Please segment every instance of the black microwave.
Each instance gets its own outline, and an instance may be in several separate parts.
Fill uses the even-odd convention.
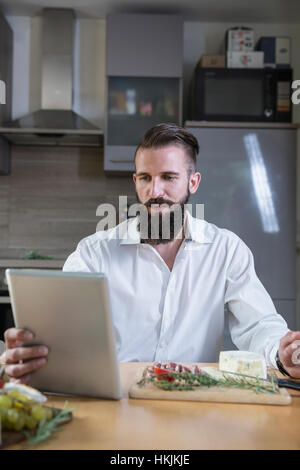
[[[249,122],[292,122],[291,88],[292,78],[292,69],[263,68],[257,69],[225,68],[206,68],[196,67],[191,84],[189,102],[189,119],[200,121],[242,121]]]

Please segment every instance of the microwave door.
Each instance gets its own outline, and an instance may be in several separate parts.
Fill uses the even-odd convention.
[[[244,121],[248,122],[261,121],[273,121],[274,118],[273,105],[272,101],[266,103],[266,97],[272,96],[272,92],[266,93],[265,78],[265,69],[198,69],[196,73],[196,119],[210,121]],[[267,104],[269,111],[265,112]]]

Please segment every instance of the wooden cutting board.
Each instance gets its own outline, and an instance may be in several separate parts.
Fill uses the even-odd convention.
[[[193,391],[167,391],[160,389],[149,383],[142,387],[136,384],[141,380],[143,371],[142,369],[139,373],[129,391],[129,396],[132,398],[142,399],[161,400],[199,401],[208,402],[221,402],[236,403],[259,404],[282,405],[287,405],[291,404],[292,399],[286,388],[280,388],[279,393],[273,394],[259,393],[255,393],[255,391],[243,389],[238,389],[226,387],[202,387]]]

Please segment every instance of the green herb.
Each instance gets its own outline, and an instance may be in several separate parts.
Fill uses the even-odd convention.
[[[258,377],[251,378],[251,379],[239,377],[235,377],[225,374],[224,375],[224,379],[215,379],[200,373],[178,372],[176,373],[168,370],[168,377],[172,377],[174,381],[170,381],[154,375],[147,376],[147,369],[146,369],[138,385],[143,386],[147,383],[151,383],[155,386],[161,389],[171,391],[194,390],[200,387],[230,387],[242,389],[248,389],[252,390],[256,393],[269,393],[271,394],[278,393],[278,387],[274,381],[272,376],[270,383]]]
[[[22,259],[34,259],[47,260],[54,259],[51,257],[38,254],[35,250],[31,250],[31,251],[25,253]]]
[[[70,409],[66,409],[68,402],[65,402],[64,407],[61,411],[56,414],[53,418],[48,421],[44,418],[40,421],[37,429],[34,435],[28,431],[24,433],[27,439],[27,446],[33,445],[37,444],[46,440],[55,438],[57,436],[53,436],[53,433],[60,430],[59,424],[61,424],[65,422],[71,412],[75,410],[75,408]]]

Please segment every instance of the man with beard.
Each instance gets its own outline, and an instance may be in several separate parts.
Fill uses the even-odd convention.
[[[201,176],[196,170],[196,157],[199,151],[197,139],[186,130],[174,124],[161,124],[149,129],[136,151],[135,158],[136,171],[133,176],[141,214],[109,230],[98,232],[82,240],[63,266],[64,271],[93,272],[105,272],[109,280],[114,328],[118,358],[120,362],[134,361],[153,362],[216,362],[221,348],[224,325],[224,304],[230,312],[229,322],[232,339],[239,349],[262,353],[270,366],[282,366],[291,376],[300,377],[300,367],[292,360],[296,340],[300,340],[300,332],[289,331],[286,322],[277,312],[271,299],[255,273],[253,257],[249,249],[239,237],[231,232],[194,217],[187,210],[180,213],[188,199],[198,188]],[[42,350],[38,347],[20,347],[20,343],[32,340],[31,332],[13,328],[5,332],[6,348],[3,359],[7,363],[5,371],[11,379],[26,383],[30,382],[30,373],[46,363],[47,349]],[[169,216],[171,221],[169,236],[164,237],[164,224]],[[147,229],[142,225],[145,221],[149,223]]]

